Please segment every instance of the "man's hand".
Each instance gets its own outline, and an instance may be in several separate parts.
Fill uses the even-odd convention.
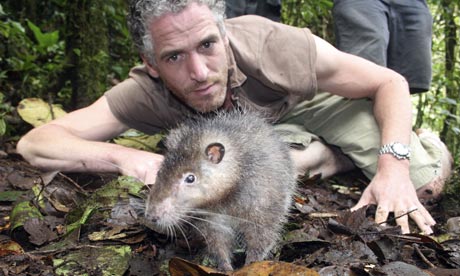
[[[98,101],[87,107],[70,113],[63,117],[32,130],[19,141],[17,147],[18,152],[33,165],[45,171],[56,170],[66,172],[115,172],[134,177],[146,184],[151,184],[155,182],[157,173],[163,160],[163,155],[138,150],[111,143],[104,142],[129,129],[113,115],[104,95]]]
[[[142,182],[147,185],[155,183],[156,177],[164,158],[163,155],[151,153],[144,151],[134,150],[128,155],[126,155],[124,159],[119,160],[118,165],[121,174],[134,177],[138,180]]]
[[[433,232],[431,228],[436,222],[418,199],[415,188],[410,180],[408,171],[409,161],[405,160],[390,160],[393,156],[387,155],[380,157],[379,163],[386,163],[385,166],[379,166],[380,169],[372,180],[368,187],[364,191],[362,196],[358,203],[351,210],[353,211],[370,204],[377,204],[377,209],[375,219],[376,223],[384,223],[387,219],[390,212],[393,212],[396,219],[396,223],[401,226],[403,233],[410,233],[408,217],[415,221],[421,231],[425,234],[432,234]]]

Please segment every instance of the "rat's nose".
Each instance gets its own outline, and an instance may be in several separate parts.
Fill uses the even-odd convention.
[[[151,219],[152,222],[156,222],[161,218],[158,216],[152,216]]]
[[[155,223],[156,222],[161,218],[157,215],[150,214],[146,214],[146,216],[147,220],[148,220]]]

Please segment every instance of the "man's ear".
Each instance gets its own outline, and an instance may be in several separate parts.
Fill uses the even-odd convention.
[[[143,56],[141,56],[142,60],[148,71],[149,75],[150,75],[154,78],[159,78],[159,74],[156,68],[149,63],[147,59]]]

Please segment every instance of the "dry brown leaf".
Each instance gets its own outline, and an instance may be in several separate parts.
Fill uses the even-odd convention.
[[[303,266],[296,265],[291,263],[284,262],[268,261],[263,261],[259,262],[255,262],[231,274],[231,276],[257,275],[264,276],[283,276],[287,275],[306,276],[319,276],[318,272]]]
[[[185,275],[196,276],[210,276],[208,275],[217,276],[229,276],[229,274],[222,273],[215,270],[211,268],[195,264],[186,260],[179,258],[175,257],[170,260],[169,265],[169,272],[171,276],[181,276]]]
[[[249,275],[268,276],[283,276],[287,275],[306,276],[319,276],[319,274],[314,270],[301,266],[285,262],[269,261],[262,261],[253,263],[233,272],[223,273],[211,268],[195,264],[180,258],[171,258],[169,265],[169,271],[172,276],[180,276],[184,275],[199,276],[245,276]]]

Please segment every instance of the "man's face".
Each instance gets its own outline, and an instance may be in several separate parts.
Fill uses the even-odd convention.
[[[214,110],[222,106],[224,102],[227,88],[228,67],[225,47],[227,43],[226,38],[222,38],[212,14],[208,7],[194,3],[178,14],[167,14],[153,21],[150,26],[150,30],[155,46],[155,58],[157,62],[155,66],[148,65],[149,73],[155,77],[160,77],[175,96],[194,109],[201,112],[206,112]]]

